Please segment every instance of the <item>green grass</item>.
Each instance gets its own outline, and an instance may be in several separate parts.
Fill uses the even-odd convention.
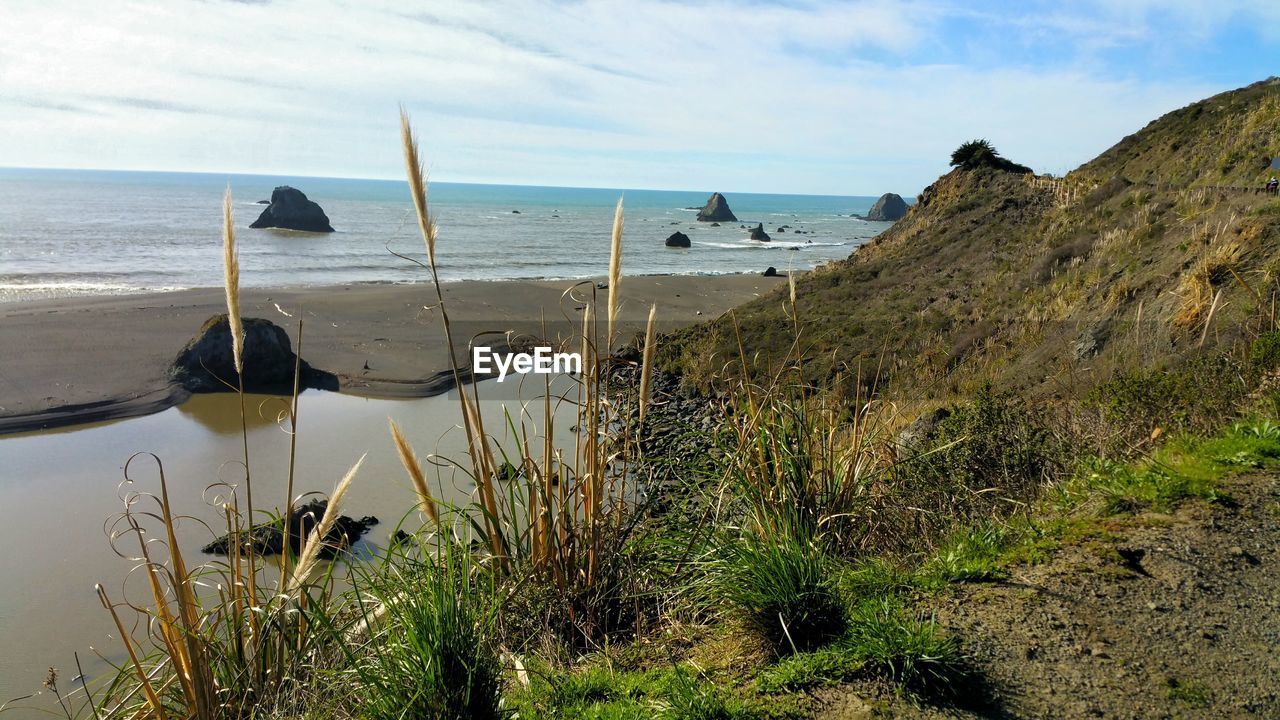
[[[1207,686],[1194,682],[1184,682],[1172,677],[1167,680],[1168,689],[1167,696],[1169,700],[1194,708],[1210,708],[1213,703],[1213,693]]]
[[[681,665],[661,670],[616,672],[601,664],[591,664],[578,671],[534,672],[528,688],[513,692],[509,697],[512,714],[522,719],[535,720],[543,718],[562,720],[623,720],[657,718],[676,720],[748,720],[762,716],[756,708],[735,696],[704,675],[687,666]]]
[[[866,662],[842,643],[830,647],[790,656],[762,669],[757,677],[757,687],[760,692],[771,695],[795,693],[822,687],[838,685],[865,674]]]
[[[922,573],[927,582],[980,582],[1000,580],[1007,577],[1007,571],[1001,566],[1005,549],[1010,543],[1010,530],[994,525],[985,525],[955,533],[932,560],[922,568]]]

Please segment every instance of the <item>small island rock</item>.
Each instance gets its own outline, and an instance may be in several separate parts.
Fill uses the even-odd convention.
[[[770,236],[765,232],[761,223],[750,231],[750,239],[763,242],[767,242],[771,240]]]
[[[717,191],[709,199],[705,206],[698,212],[697,220],[704,222],[716,222],[737,221],[736,217],[731,210],[724,196]]]
[[[318,204],[308,199],[304,193],[288,185],[274,188],[270,203],[250,226],[255,229],[268,228],[278,228],[311,232],[335,232],[327,216]]]
[[[886,193],[880,197],[867,214],[866,219],[876,221],[897,221],[906,215],[908,207],[900,195],[892,193]]]
[[[678,231],[668,237],[665,242],[666,247],[687,248],[691,248],[691,240],[685,233]]]

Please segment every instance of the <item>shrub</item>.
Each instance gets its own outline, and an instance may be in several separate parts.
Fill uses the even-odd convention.
[[[1128,451],[1148,439],[1158,427],[1164,431],[1207,431],[1234,415],[1251,386],[1252,373],[1226,355],[1194,359],[1176,368],[1145,368],[1126,371],[1093,389],[1086,397],[1085,406],[1095,409],[1102,424],[1097,433],[1105,451]]]
[[[981,167],[989,167],[1008,172],[1024,173],[1031,173],[1030,168],[1012,162],[1000,156],[998,152],[990,142],[984,139],[979,139],[965,142],[952,153],[950,165],[954,167],[959,167],[965,170],[971,170]]]
[[[1064,443],[1050,429],[1046,418],[1010,393],[995,393],[989,386],[980,390],[970,403],[957,407],[940,420],[930,436],[907,447],[908,455],[890,469],[890,482],[879,502],[878,521],[882,527],[881,546],[887,543],[907,549],[932,548],[958,525],[974,526],[990,519],[1004,517],[1037,496],[1047,481],[1054,477],[1065,461]]]

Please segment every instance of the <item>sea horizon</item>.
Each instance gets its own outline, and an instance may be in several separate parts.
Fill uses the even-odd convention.
[[[356,283],[408,283],[426,280],[419,267],[392,254],[420,254],[406,183],[396,180],[195,172],[0,167],[0,303],[59,297],[148,293],[217,286],[222,193],[231,187],[242,248],[245,286],[263,288],[315,287]],[[889,224],[861,220],[876,197],[762,193],[724,193],[739,222],[697,223],[694,212],[714,192],[447,182],[435,182],[429,190],[441,233],[440,268],[442,280],[573,280],[602,275],[608,270],[608,236],[616,203],[623,198],[628,242],[624,262],[630,275],[716,275],[805,270],[847,256]],[[311,234],[248,228],[278,185],[293,185],[326,210],[335,233]],[[666,248],[665,239],[677,230],[691,236],[690,249]],[[748,230],[760,223],[772,237],[768,243],[749,239]]]

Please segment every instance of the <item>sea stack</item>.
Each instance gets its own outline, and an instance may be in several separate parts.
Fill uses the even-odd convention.
[[[717,191],[711,196],[706,204],[699,212],[697,216],[697,221],[708,222],[722,222],[737,221],[736,217],[731,210],[724,196]]]
[[[691,248],[691,240],[687,235],[679,231],[677,231],[668,237],[665,242],[666,247],[685,248]]]
[[[257,219],[251,224],[249,228],[278,228],[311,232],[335,232],[327,216],[318,204],[308,199],[304,193],[288,185],[274,188],[270,203]]]
[[[885,193],[876,202],[866,216],[866,220],[883,221],[897,221],[906,215],[908,208],[902,197],[894,193]]]
[[[750,239],[758,241],[767,242],[771,240],[770,236],[764,231],[762,223],[750,230]]]

